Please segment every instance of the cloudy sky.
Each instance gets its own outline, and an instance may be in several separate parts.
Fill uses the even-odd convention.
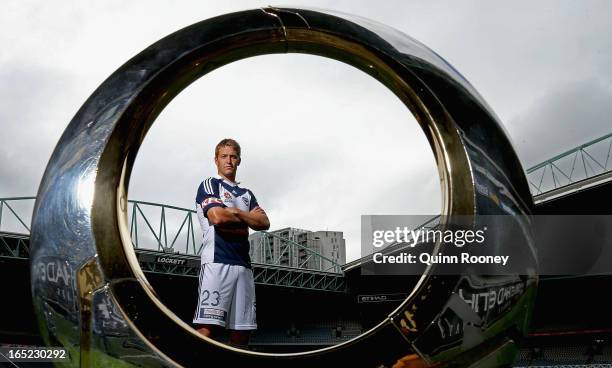
[[[405,107],[377,81],[339,62],[307,55],[271,55],[244,60],[219,69],[192,84],[163,111],[144,142],[135,165],[129,198],[192,208],[196,188],[202,179],[215,173],[212,156],[215,144],[224,137],[235,137],[243,146],[243,162],[237,177],[254,192],[272,220],[272,228],[291,226],[315,230],[344,230],[349,261],[359,256],[359,220],[361,214],[428,214],[440,211],[440,192],[432,154],[422,133]],[[504,123],[526,168],[584,142],[611,132],[612,98],[612,4],[608,1],[393,1],[379,2],[367,1],[299,1],[303,6],[332,9],[363,16],[394,27],[424,43],[448,60],[475,86]],[[63,129],[94,89],[124,62],[164,36],[193,23],[228,12],[269,5],[269,1],[207,1],[153,2],[149,1],[49,2],[7,1],[0,15],[0,124],[3,139],[0,143],[0,197],[34,195],[47,161]]]

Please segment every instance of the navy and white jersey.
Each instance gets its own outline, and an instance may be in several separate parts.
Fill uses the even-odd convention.
[[[250,267],[249,246],[248,236],[222,235],[215,231],[215,226],[210,223],[207,216],[208,210],[214,207],[234,207],[246,211],[250,211],[258,206],[257,200],[252,192],[246,188],[242,188],[226,179],[218,175],[206,179],[199,185],[195,201],[197,214],[203,233],[203,245],[201,253],[201,263],[220,263]]]

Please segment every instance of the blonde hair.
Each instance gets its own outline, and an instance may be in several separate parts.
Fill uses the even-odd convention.
[[[219,150],[223,147],[233,147],[236,151],[238,155],[239,159],[241,155],[241,150],[240,146],[236,140],[229,138],[225,138],[218,143],[215,149],[215,158],[217,158],[219,153]]]

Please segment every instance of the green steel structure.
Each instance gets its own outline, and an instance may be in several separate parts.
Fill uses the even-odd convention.
[[[537,196],[550,191],[588,179],[607,175],[612,169],[612,161],[610,158],[612,151],[612,133],[603,136],[564,152],[541,163],[532,167],[527,170],[527,177],[532,191],[532,195]]]
[[[14,197],[12,198],[0,198],[0,258],[10,258],[27,260],[29,257],[29,235],[30,229],[27,223],[24,219],[25,217],[22,208],[24,203],[32,206],[36,197]]]
[[[196,241],[194,223],[195,211],[173,206],[148,202],[129,200],[128,210],[131,214],[129,220],[130,233],[133,245],[135,249],[151,249],[173,253],[177,252],[187,255],[199,255],[201,251],[201,244]],[[177,218],[181,220],[177,230],[173,235],[171,231],[170,243],[168,241],[168,227],[174,227],[167,222],[178,219]],[[154,217],[159,216],[159,221]]]
[[[7,232],[0,232],[0,258],[10,258],[28,260],[29,256],[29,236],[27,235],[13,233]]]
[[[194,225],[195,211],[173,206],[140,201],[129,200],[129,225],[132,243],[143,272],[193,277],[198,277],[202,244],[196,240],[201,238],[198,225]],[[254,278],[257,284],[335,292],[346,292],[346,283],[339,264],[302,245],[287,239],[283,239],[272,233],[264,232],[264,236],[259,239],[278,238],[283,242],[283,247],[264,263],[253,263]],[[29,230],[27,218],[35,201],[35,197],[16,197],[14,198],[0,198],[0,257],[28,260]],[[253,247],[252,252],[268,253],[272,254],[267,242],[259,242]],[[288,259],[296,254],[303,255],[307,262],[283,264],[283,260]],[[23,202],[28,202],[30,211],[16,208],[15,203],[20,203],[23,208]],[[325,264],[325,269],[310,266]],[[261,249],[256,245],[261,243]]]

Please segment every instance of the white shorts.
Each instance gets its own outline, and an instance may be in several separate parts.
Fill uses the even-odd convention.
[[[217,263],[206,263],[201,266],[199,279],[198,302],[193,321],[194,324],[211,324],[235,330],[257,330],[256,317],[256,311],[255,288],[252,269],[242,266]]]

